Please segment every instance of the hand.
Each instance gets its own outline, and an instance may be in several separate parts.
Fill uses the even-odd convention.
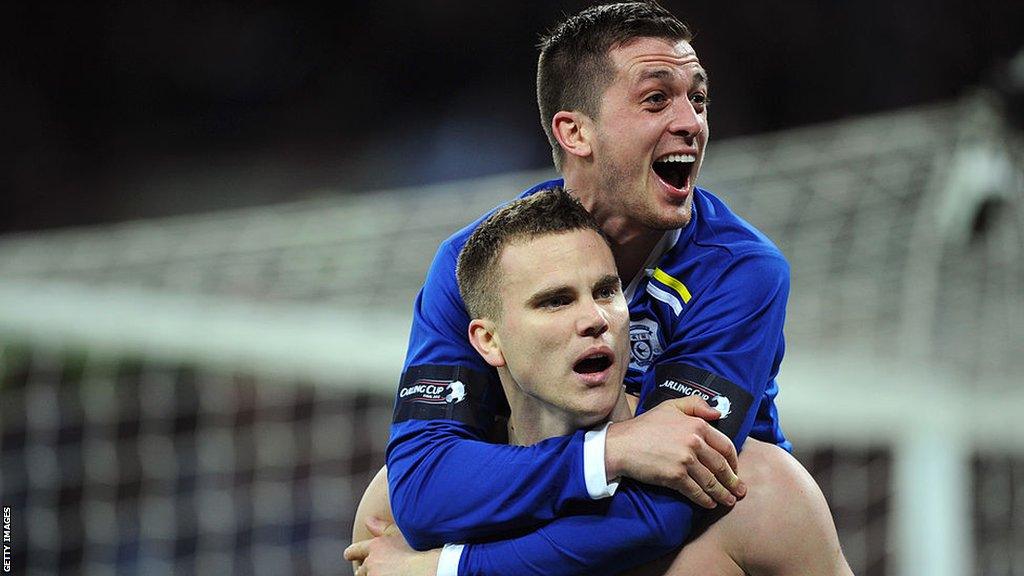
[[[746,494],[746,487],[736,474],[738,467],[736,450],[729,438],[707,423],[719,418],[720,414],[699,397],[689,397],[664,401],[653,409],[635,418],[611,424],[607,432],[605,454],[607,478],[625,476],[649,484],[663,486],[677,491],[704,508],[714,508],[719,503],[730,506]]]
[[[366,520],[366,525],[375,538],[354,543],[344,550],[344,559],[353,562],[354,576],[435,576],[440,555],[439,549],[422,552],[411,549],[395,524],[375,517]]]
[[[367,531],[353,529],[353,543],[343,551],[343,558],[352,562],[353,574],[358,574],[360,568],[370,553],[371,543],[378,536],[400,535],[400,531],[392,519],[386,519],[374,514],[366,518],[363,524]],[[367,532],[371,537],[361,540],[354,540]],[[356,522],[360,521],[360,515],[357,511]],[[372,487],[377,478],[370,482]],[[381,468],[383,472],[387,468]],[[364,502],[366,497],[364,492]]]

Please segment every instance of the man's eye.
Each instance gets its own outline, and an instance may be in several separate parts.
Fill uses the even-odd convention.
[[[658,105],[663,104],[667,101],[667,97],[662,93],[658,92],[650,95],[643,102]]]
[[[558,297],[553,297],[545,300],[540,303],[541,307],[546,308],[556,308],[567,305],[571,302],[568,297],[560,296]]]
[[[711,101],[707,94],[698,92],[691,95],[691,101],[697,104],[702,105],[706,105]]]
[[[609,299],[614,298],[618,291],[615,287],[605,287],[597,290],[595,297],[599,299],[603,299],[605,300]]]

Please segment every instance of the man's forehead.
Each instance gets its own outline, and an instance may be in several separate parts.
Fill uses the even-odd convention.
[[[582,229],[562,233],[546,234],[519,239],[505,246],[499,259],[499,263],[502,273],[506,275],[505,284],[517,283],[536,284],[545,279],[551,280],[570,269],[563,265],[571,261],[584,262],[588,267],[609,266],[614,273],[614,265],[610,249],[598,233],[588,229]]]
[[[643,37],[637,38],[613,48],[609,54],[612,60],[620,70],[631,76],[638,78],[660,68],[665,70],[682,68],[693,69],[695,77],[706,81],[707,76],[692,45],[686,40],[674,41],[668,39]]]
[[[519,261],[529,261],[534,260],[548,262],[551,258],[553,252],[563,252],[570,253],[582,250],[599,252],[603,249],[610,250],[604,242],[599,233],[590,229],[577,229],[561,232],[545,233],[517,238],[508,243],[502,250],[500,260],[509,257]],[[586,247],[574,249],[569,247],[583,243]]]

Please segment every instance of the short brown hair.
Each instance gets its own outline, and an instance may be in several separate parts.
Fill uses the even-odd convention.
[[[608,242],[595,219],[574,196],[560,187],[555,187],[512,202],[499,209],[484,221],[471,235],[459,254],[456,272],[460,292],[471,318],[488,317],[494,319],[500,318],[500,300],[498,296],[498,287],[501,275],[498,262],[505,247],[519,241],[528,240],[542,235],[563,233],[578,230],[593,230]]]
[[[551,146],[555,165],[560,171],[564,154],[552,131],[553,115],[562,110],[582,112],[592,118],[597,118],[601,95],[615,73],[607,52],[635,38],[662,38],[674,41],[692,41],[692,33],[685,24],[654,1],[598,5],[588,8],[561,23],[541,39],[537,76],[537,98],[542,124]]]

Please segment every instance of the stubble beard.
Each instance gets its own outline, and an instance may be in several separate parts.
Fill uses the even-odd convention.
[[[631,224],[641,226],[654,231],[662,232],[684,227],[690,222],[692,215],[692,193],[683,206],[678,208],[679,212],[670,215],[659,214],[656,199],[651,197],[652,192],[647,187],[648,180],[641,175],[635,176],[617,164],[607,163],[601,167],[601,185],[605,202],[620,204],[621,208],[607,211],[624,215]]]

